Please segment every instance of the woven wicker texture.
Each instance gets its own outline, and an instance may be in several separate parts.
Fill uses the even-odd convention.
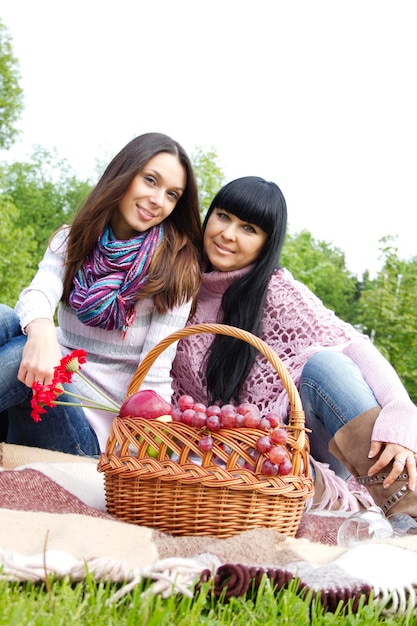
[[[288,536],[296,535],[306,500],[314,495],[308,456],[309,448],[304,416],[298,392],[284,365],[272,349],[262,340],[248,332],[222,324],[199,324],[182,329],[168,336],[149,352],[136,371],[128,390],[128,396],[139,390],[147,372],[158,356],[171,344],[188,335],[202,333],[216,333],[236,337],[253,345],[270,363],[279,375],[288,394],[290,406],[286,452],[292,463],[292,472],[284,476],[266,476],[259,473],[264,457],[260,456],[254,465],[252,453],[262,432],[254,429],[223,429],[209,433],[214,441],[213,449],[203,453],[197,445],[203,434],[197,429],[182,423],[151,421],[138,417],[128,419],[117,417],[113,421],[105,452],[100,457],[98,468],[105,476],[106,501],[109,513],[127,522],[150,527],[175,535],[210,535],[225,538],[256,527],[272,528]]]

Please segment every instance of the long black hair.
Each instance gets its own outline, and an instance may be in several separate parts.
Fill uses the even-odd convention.
[[[268,236],[260,255],[249,272],[232,283],[223,295],[221,308],[223,315],[222,322],[248,331],[258,336],[261,336],[261,325],[268,285],[272,274],[279,266],[279,260],[286,233],[287,223],[287,212],[285,199],[280,189],[276,184],[259,177],[249,176],[231,181],[222,188],[212,200],[203,224],[203,232],[214,209],[221,209],[233,214],[241,220],[260,227]],[[246,342],[229,336],[215,335],[207,361],[206,374],[208,403],[235,401],[239,403],[239,395],[243,384],[256,358],[256,349]]]

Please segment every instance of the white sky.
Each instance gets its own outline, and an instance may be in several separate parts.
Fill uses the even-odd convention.
[[[417,5],[414,0],[70,0],[1,0],[0,17],[12,36],[14,54],[19,62],[26,107],[20,123],[21,141],[7,154],[0,152],[0,159],[20,158],[29,154],[34,143],[56,151],[82,176],[96,176],[96,159],[106,162],[133,137],[147,131],[165,132],[180,142],[191,155],[196,146],[215,150],[227,180],[244,175],[258,175],[276,181],[287,199],[290,233],[305,229],[345,251],[348,269],[361,275],[365,269],[378,270],[378,240],[385,235],[397,236],[399,257],[406,259],[417,255],[415,218],[416,204],[417,95],[416,80],[417,50]]]

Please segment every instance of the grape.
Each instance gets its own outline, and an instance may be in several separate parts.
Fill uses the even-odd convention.
[[[226,413],[226,414],[220,416],[221,425],[225,428],[229,428],[232,429],[236,427],[236,417],[235,413],[231,414]]]
[[[194,405],[194,399],[189,395],[182,395],[178,400],[178,404],[179,408],[183,411],[187,409],[192,409]]]
[[[182,414],[182,419],[183,423],[188,425],[191,426],[195,415],[195,411],[192,409],[185,409]]]
[[[265,419],[269,421],[272,428],[276,428],[276,427],[280,426],[281,422],[280,418],[277,414],[273,413],[269,413],[265,415]]]
[[[244,415],[244,424],[246,428],[255,428],[253,429],[259,428],[259,425],[261,421],[261,419],[260,415],[259,415],[254,412],[249,412]]]
[[[261,473],[270,476],[277,475],[278,473],[279,466],[275,464],[274,464],[268,459],[267,459],[262,463]]]
[[[206,420],[206,425],[208,429],[212,431],[216,431],[220,429],[221,428],[221,424],[220,419],[218,415],[209,415]]]
[[[182,422],[182,411],[179,407],[175,407],[172,411],[172,420],[175,422]]]
[[[288,441],[288,430],[282,426],[279,416],[271,411],[262,416],[258,407],[248,402],[243,402],[236,407],[229,403],[222,405],[211,405],[207,407],[204,403],[196,402],[190,395],[184,394],[178,399],[178,406],[172,409],[172,421],[180,422],[209,433],[217,431],[223,428],[244,428],[257,429],[260,435],[256,442],[255,447],[247,450],[248,454],[253,458],[253,463],[245,461],[242,457],[238,463],[245,468],[254,472],[260,455],[268,456],[262,462],[260,472],[267,476],[286,475],[292,472],[292,464],[285,447]],[[210,434],[203,434],[198,443],[199,449],[204,453],[211,451],[214,445],[214,441]],[[225,454],[229,455],[232,451],[228,445],[221,444]]]
[[[259,416],[259,410],[257,406],[253,404],[249,403],[242,403],[238,406],[237,411],[238,413],[244,415],[249,412],[257,413]]]
[[[266,453],[270,451],[273,445],[273,444],[272,440],[270,436],[266,435],[259,438],[256,443],[256,450],[261,453]]]
[[[284,462],[284,461],[287,457],[284,449],[281,445],[277,445],[270,448],[269,454],[269,458],[271,462],[278,465]]]
[[[211,436],[207,435],[206,435],[199,441],[198,446],[202,452],[209,452],[213,447],[213,440]]]
[[[278,429],[274,429],[271,433],[271,437],[274,443],[281,444],[286,444],[288,439],[288,431],[282,428],[276,428]]]
[[[221,410],[220,406],[216,405],[210,405],[206,410],[206,414],[208,417],[214,415],[212,416],[216,416],[220,415],[221,411]]]
[[[203,428],[206,424],[207,419],[206,414],[205,412],[195,412],[194,416],[193,416],[191,421],[191,425],[197,428]]]
[[[284,461],[283,462],[279,464],[278,473],[281,475],[287,475],[291,473],[292,471],[292,464],[290,460],[286,457]]]
[[[220,407],[221,410],[220,411],[221,418],[222,417],[225,415],[233,415],[233,417],[236,413],[236,410],[234,406],[230,404],[226,404]]]
[[[245,417],[243,414],[237,413],[236,416],[236,420],[235,427],[237,428],[241,428],[245,427]]]

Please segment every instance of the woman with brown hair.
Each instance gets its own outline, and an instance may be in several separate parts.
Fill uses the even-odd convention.
[[[62,356],[78,349],[87,351],[87,361],[83,366],[83,373],[98,390],[96,399],[92,387],[79,378],[70,386],[73,393],[99,400],[101,390],[116,403],[122,402],[133,374],[144,355],[166,335],[185,325],[200,283],[202,238],[196,182],[190,160],[182,147],[168,136],[158,133],[147,133],[132,140],[113,158],[70,226],[64,226],[54,234],[32,283],[21,293],[14,311],[7,306],[0,306],[0,411],[8,413],[7,442],[53,449],[76,454],[98,455],[105,446],[113,413],[68,404],[49,408],[38,424],[29,417],[33,382],[49,385]],[[142,388],[152,389],[169,401],[171,394],[170,369],[176,346],[162,355],[148,373]],[[57,308],[58,327],[53,323]]]

